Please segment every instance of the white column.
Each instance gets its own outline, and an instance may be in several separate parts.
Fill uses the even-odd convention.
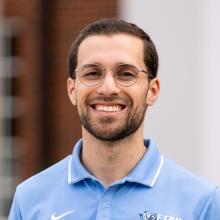
[[[154,138],[162,152],[194,172],[210,180],[216,184],[220,185],[220,140],[217,135],[220,134],[220,93],[220,12],[220,1],[216,0],[168,0],[164,1],[154,0],[120,0],[120,17],[135,23],[142,27],[145,31],[149,33],[155,43],[159,53],[160,61],[159,76],[161,80],[161,92],[160,97],[156,105],[151,108],[147,115],[145,123],[145,137],[149,136]]]
[[[208,177],[220,185],[220,116],[220,12],[220,1],[216,0],[203,0],[201,3],[200,19],[199,23],[201,36],[198,40],[198,53],[200,59],[198,61],[198,72],[201,72],[200,76],[202,81],[202,90],[200,95],[200,99],[202,104],[201,113],[201,120],[203,121],[202,134],[202,143],[203,148],[202,153],[202,161],[201,165],[202,169],[207,177]]]

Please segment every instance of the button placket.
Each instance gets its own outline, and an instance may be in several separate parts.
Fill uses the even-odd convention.
[[[106,189],[103,194],[98,203],[97,211],[96,220],[110,220],[110,207],[113,194],[115,190],[115,187],[111,187],[107,189]]]

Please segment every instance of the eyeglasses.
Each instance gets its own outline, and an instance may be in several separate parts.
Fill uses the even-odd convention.
[[[87,86],[96,86],[100,85],[103,81],[105,77],[106,73],[106,70],[110,70],[113,72],[113,76],[116,84],[124,87],[128,87],[131,86],[136,83],[138,78],[139,78],[139,73],[142,72],[146,73],[148,76],[148,78],[152,78],[148,75],[148,72],[133,65],[129,64],[119,64],[112,68],[106,68],[101,65],[97,64],[86,64],[75,70],[75,72],[77,72],[79,76],[80,82]]]

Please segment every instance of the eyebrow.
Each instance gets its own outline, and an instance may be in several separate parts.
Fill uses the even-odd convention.
[[[120,62],[116,63],[113,67],[106,67],[102,64],[98,62],[93,62],[95,63],[86,63],[79,66],[81,67],[87,65],[97,65],[107,68],[112,68],[119,65],[126,64],[135,66],[137,65],[129,62]]]

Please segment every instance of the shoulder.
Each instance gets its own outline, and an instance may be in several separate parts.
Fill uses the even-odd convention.
[[[68,179],[68,166],[71,156],[69,156],[48,168],[33,176],[24,181],[17,186],[16,192],[18,195],[25,196],[25,194],[29,195],[30,192],[34,192],[39,193],[47,192],[56,185],[60,184],[65,181],[66,183]]]
[[[183,206],[190,205],[194,207],[194,210],[198,210],[198,213],[204,213],[201,215],[211,215],[216,214],[216,209],[213,209],[213,207],[220,209],[220,192],[219,188],[205,179],[195,174],[173,161],[168,159],[164,159],[164,165],[161,171],[160,180],[158,183],[160,186],[162,185],[166,186],[167,192],[171,199],[173,195],[181,203],[182,201]],[[184,201],[188,203],[184,205]],[[212,219],[217,219],[213,217]]]
[[[45,205],[50,204],[54,199],[57,194],[62,193],[61,191],[67,185],[68,177],[68,166],[71,156],[69,156],[64,159],[50,167],[39,173],[29,178],[17,186],[10,212],[9,219],[32,219],[29,217],[33,215],[33,210],[40,207],[45,207]],[[54,195],[52,197],[47,195]]]
[[[172,186],[177,189],[181,190],[187,190],[196,193],[201,194],[199,193],[205,192],[209,193],[213,191],[216,187],[216,186],[204,178],[203,178],[196,174],[188,170],[182,166],[176,163],[176,162],[169,159],[165,159],[164,161],[164,165],[162,169],[161,176],[162,179],[167,182],[168,185]]]
[[[175,183],[181,183],[181,186],[191,186],[191,187],[195,186],[197,190],[211,190],[216,187],[214,185],[214,184],[194,173],[185,168],[174,161],[166,158],[164,161],[163,172],[164,175],[166,175],[167,179],[170,183],[170,184]]]

